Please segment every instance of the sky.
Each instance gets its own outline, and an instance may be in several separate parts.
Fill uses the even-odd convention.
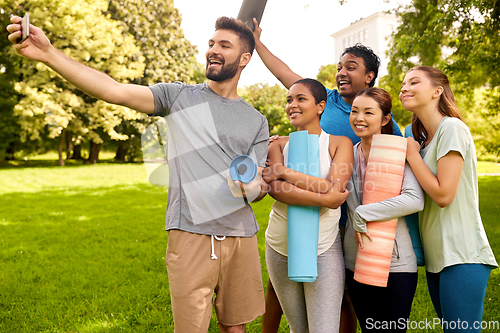
[[[261,41],[265,44],[268,49],[283,61],[295,72],[303,77],[316,78],[321,66],[338,62],[339,54],[334,54],[334,44],[332,34],[348,26],[359,19],[367,17],[374,13],[395,8],[400,4],[409,4],[411,0],[348,0],[344,5],[340,5],[338,0],[268,0],[260,25],[262,29]],[[221,16],[237,17],[243,0],[219,0],[215,1],[201,0],[174,0],[174,4],[182,16],[182,22],[181,26],[187,39],[198,48],[198,61],[205,65],[205,54],[209,40],[213,33],[216,19]],[[239,85],[247,86],[257,83],[280,84],[268,70],[255,52],[250,64],[243,70]]]

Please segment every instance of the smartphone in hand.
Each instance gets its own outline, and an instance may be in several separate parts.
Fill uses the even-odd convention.
[[[29,39],[29,15],[30,14],[26,13],[23,18],[21,24],[21,28],[22,36],[18,38],[17,43],[21,43],[25,41],[28,37]]]

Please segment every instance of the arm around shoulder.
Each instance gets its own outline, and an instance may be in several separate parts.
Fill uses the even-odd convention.
[[[269,194],[275,199],[289,205],[300,205],[336,208],[344,201],[348,193],[347,191],[340,191],[339,185],[334,182],[316,177],[305,175],[287,168],[283,164],[283,150],[289,137],[280,137],[269,146],[268,163],[269,167],[263,172],[263,176],[269,186]],[[322,188],[327,188],[326,193],[318,190]],[[324,186],[324,182],[329,186]]]

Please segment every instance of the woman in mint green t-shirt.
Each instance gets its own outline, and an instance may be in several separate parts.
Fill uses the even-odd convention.
[[[413,112],[412,131],[415,139],[408,138],[407,160],[425,193],[425,202],[424,209],[420,214],[420,230],[425,259],[427,282],[432,302],[446,332],[463,331],[480,332],[484,298],[491,269],[498,266],[486,236],[482,223],[478,205],[478,187],[476,165],[476,153],[473,140],[468,128],[461,119],[446,75],[433,67],[419,66],[410,70],[403,81],[399,98],[404,108]]]

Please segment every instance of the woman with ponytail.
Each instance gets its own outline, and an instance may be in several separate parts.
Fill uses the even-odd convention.
[[[432,302],[446,333],[458,331],[479,332],[485,293],[491,269],[498,266],[485,233],[478,208],[478,188],[475,146],[469,129],[461,119],[446,74],[432,67],[420,66],[410,70],[404,78],[399,97],[404,109],[413,112],[412,131],[415,139],[408,138],[407,160],[425,193],[425,206],[419,217],[420,229],[425,258],[427,283]]]

